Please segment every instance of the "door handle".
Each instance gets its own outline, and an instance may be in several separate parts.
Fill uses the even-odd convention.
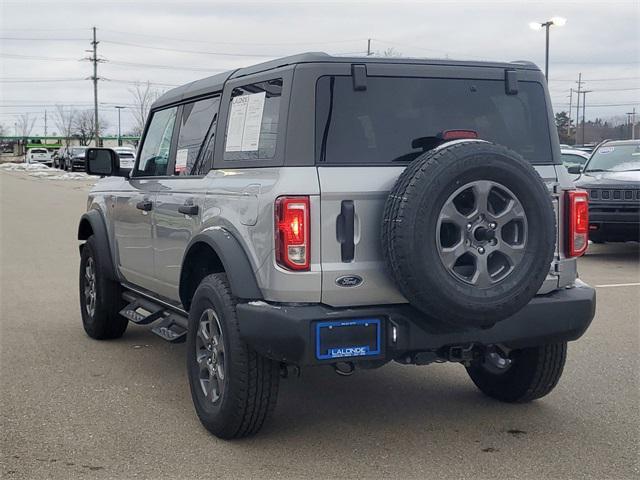
[[[199,211],[199,206],[197,205],[189,204],[185,204],[179,207],[178,208],[178,212],[187,215],[197,215]]]
[[[354,202],[351,200],[343,200],[341,203],[341,213],[337,216],[336,229],[337,239],[341,246],[341,261],[347,263],[353,261],[355,252],[355,211]]]
[[[136,208],[143,211],[151,211],[152,209],[152,202],[149,200],[144,200],[136,204]]]

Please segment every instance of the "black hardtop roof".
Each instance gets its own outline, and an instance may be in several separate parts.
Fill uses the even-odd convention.
[[[282,67],[306,63],[346,63],[426,65],[502,68],[529,70],[540,70],[537,66],[531,62],[526,61],[506,62],[469,61],[442,59],[409,58],[387,57],[342,57],[332,56],[322,52],[309,52],[276,59],[243,68],[232,70],[186,84],[170,90],[163,95],[153,104],[152,109],[179,102],[187,98],[195,97],[216,91],[221,90],[227,80],[241,77]]]

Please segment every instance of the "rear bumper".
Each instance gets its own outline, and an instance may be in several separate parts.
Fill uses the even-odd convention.
[[[319,322],[368,318],[380,319],[382,327],[382,347],[379,355],[372,357],[354,357],[341,359],[356,362],[362,360],[392,360],[413,352],[434,352],[444,347],[473,344],[484,345],[503,344],[513,348],[519,348],[578,339],[587,330],[595,314],[595,290],[578,279],[574,287],[536,297],[518,313],[488,329],[458,329],[442,326],[433,326],[423,321],[421,313],[408,305],[392,305],[351,308],[334,308],[319,304],[291,305],[276,305],[263,302],[251,302],[237,306],[241,335],[245,341],[261,354],[275,360],[300,365],[316,365],[336,362],[336,359],[318,360],[316,353],[315,325]],[[392,333],[394,329],[396,333],[395,342]]]

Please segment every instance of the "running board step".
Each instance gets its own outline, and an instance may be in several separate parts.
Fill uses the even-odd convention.
[[[157,320],[163,316],[164,309],[149,302],[142,299],[136,299],[123,308],[119,313],[130,321],[140,325],[145,325]]]
[[[124,300],[128,303],[126,307],[121,310],[120,314],[134,323],[141,325],[145,325],[157,321],[151,330],[155,334],[167,341],[173,343],[181,343],[185,341],[187,332],[188,320],[185,316],[150,299],[138,295],[131,291],[125,291],[122,296]]]
[[[153,327],[151,331],[165,340],[171,343],[181,343],[186,341],[187,329],[185,328],[186,324],[186,319],[175,314],[172,314],[162,320]]]

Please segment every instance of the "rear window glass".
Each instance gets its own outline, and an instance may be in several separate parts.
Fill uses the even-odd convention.
[[[335,164],[369,164],[411,161],[428,149],[433,147],[433,141],[446,130],[472,130],[478,133],[478,138],[504,145],[517,152],[533,163],[552,163],[552,156],[544,91],[540,83],[520,81],[518,95],[506,95],[504,81],[490,80],[381,77],[367,77],[367,90],[354,91],[351,77],[321,77],[317,82],[316,109],[316,157],[318,161]]]
[[[224,160],[244,160],[271,159],[275,154],[280,112],[280,101],[283,83],[281,79],[275,79],[233,89],[226,134]]]

